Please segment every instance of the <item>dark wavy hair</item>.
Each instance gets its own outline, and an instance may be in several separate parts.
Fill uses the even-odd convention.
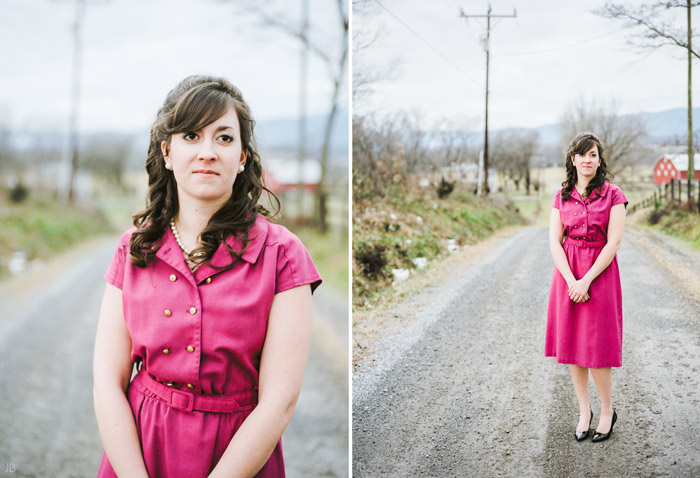
[[[271,218],[279,212],[280,201],[264,184],[262,166],[254,135],[255,122],[240,90],[224,78],[194,74],[184,79],[169,92],[152,125],[146,163],[149,186],[147,208],[133,216],[133,223],[137,228],[130,240],[131,261],[135,266],[144,267],[153,262],[169,223],[180,212],[176,182],[172,171],[166,169],[161,144],[164,140],[169,148],[172,134],[199,131],[223,116],[230,108],[234,108],[239,122],[242,151],[247,154],[245,171],[237,176],[230,198],[222,207],[213,214],[199,238],[200,246],[191,252],[189,259],[201,263],[209,261],[222,243],[231,255],[231,263],[216,269],[224,270],[233,267],[252,239],[248,237],[258,214]],[[257,204],[263,190],[275,200],[274,211],[272,215],[263,207]],[[236,251],[226,243],[226,238],[232,235],[242,242],[242,250]]]
[[[568,146],[565,159],[566,175],[566,179],[562,184],[561,198],[566,201],[569,200],[578,178],[577,171],[572,159],[576,154],[583,155],[597,145],[598,149],[600,163],[595,175],[588,184],[584,196],[589,197],[596,188],[602,188],[606,180],[611,182],[615,176],[607,169],[607,160],[602,143],[595,134],[588,132],[581,132],[575,136]]]

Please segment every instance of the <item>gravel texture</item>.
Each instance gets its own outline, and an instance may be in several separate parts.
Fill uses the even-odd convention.
[[[98,313],[105,282],[102,276],[111,259],[118,237],[91,243],[53,261],[41,269],[0,284],[0,407],[0,472],[12,477],[87,477],[96,475],[102,453],[92,402],[92,358]],[[336,296],[323,285],[314,296],[315,319],[311,350],[304,384],[294,417],[282,438],[288,477],[348,477],[347,300]]]
[[[573,434],[578,418],[578,408],[567,366],[543,356],[547,303],[553,268],[545,227],[528,227],[493,242],[486,252],[463,262],[456,260],[448,267],[438,267],[429,285],[389,309],[376,313],[386,332],[363,342],[364,353],[353,365],[353,477],[414,477],[493,476],[700,477],[700,386],[700,341],[699,260],[697,254],[677,249],[671,241],[640,228],[628,227],[618,254],[622,282],[624,329],[623,366],[613,371],[613,402],[619,416],[611,439],[599,444],[574,441]],[[594,414],[593,428],[599,419],[599,400],[591,379],[590,391]]]

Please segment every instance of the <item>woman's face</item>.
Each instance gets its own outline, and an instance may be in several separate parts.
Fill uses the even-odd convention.
[[[174,134],[171,137],[169,148],[165,141],[161,146],[166,163],[170,163],[178,188],[178,195],[181,201],[186,197],[215,206],[221,205],[229,199],[240,166],[245,164],[246,156],[242,151],[239,122],[235,111],[232,107],[221,117],[201,130]]]
[[[593,178],[595,175],[600,162],[597,144],[594,146],[582,155],[580,154],[575,154],[572,158],[573,163],[577,171],[578,177]]]

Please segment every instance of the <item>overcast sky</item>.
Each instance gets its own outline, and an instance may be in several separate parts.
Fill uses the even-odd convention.
[[[531,1],[491,0],[493,14],[511,14],[517,9],[517,17],[491,21],[497,25],[491,30],[489,128],[528,127],[557,123],[566,106],[580,98],[617,102],[620,113],[648,112],[687,107],[687,63],[684,50],[674,47],[646,50],[631,47],[627,40],[632,31],[622,29],[622,23],[597,16],[591,11],[603,5],[604,1],[576,0],[541,0]],[[486,19],[460,19],[460,7],[468,14],[486,14],[489,2],[480,0],[438,0],[431,2],[415,0],[383,0],[370,4],[366,15],[354,14],[354,25],[380,34],[371,47],[356,53],[354,62],[382,67],[397,59],[399,64],[391,78],[375,85],[373,94],[365,100],[354,103],[354,113],[389,112],[400,110],[419,111],[430,122],[443,118],[453,119],[478,129],[483,128],[485,77],[485,56],[480,41],[485,32]],[[693,104],[700,105],[700,72],[696,61],[693,85],[698,99]],[[685,9],[674,9],[681,27],[685,26]],[[695,10],[694,29],[700,28],[699,10]]]
[[[205,73],[225,76],[241,89],[257,120],[295,117],[299,112],[299,85],[300,43],[277,30],[264,27],[254,16],[242,14],[232,3],[215,0],[88,0],[83,30],[84,38],[82,100],[80,111],[80,128],[85,131],[136,131],[149,128],[168,91],[179,81],[190,74]],[[73,41],[72,30],[75,14],[75,0],[0,0],[0,42],[3,46],[0,56],[0,123],[14,130],[67,129],[70,107]],[[312,40],[321,41],[334,55],[338,49],[340,29],[335,3],[324,0],[309,0]],[[330,108],[331,90],[330,75],[324,63],[309,55],[308,114],[326,113]],[[283,9],[269,10],[294,21],[299,19],[301,0],[265,2],[270,5],[283,5]]]

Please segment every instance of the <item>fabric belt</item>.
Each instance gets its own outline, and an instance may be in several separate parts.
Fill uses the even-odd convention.
[[[252,390],[223,395],[199,395],[189,392],[180,390],[164,385],[150,377],[145,371],[137,373],[132,383],[139,383],[162,399],[172,408],[189,412],[196,411],[220,413],[231,413],[253,409],[257,401],[258,395],[257,390]]]
[[[573,245],[577,247],[588,248],[599,248],[603,247],[608,243],[605,241],[590,241],[583,239],[576,239],[567,237],[563,244]]]

